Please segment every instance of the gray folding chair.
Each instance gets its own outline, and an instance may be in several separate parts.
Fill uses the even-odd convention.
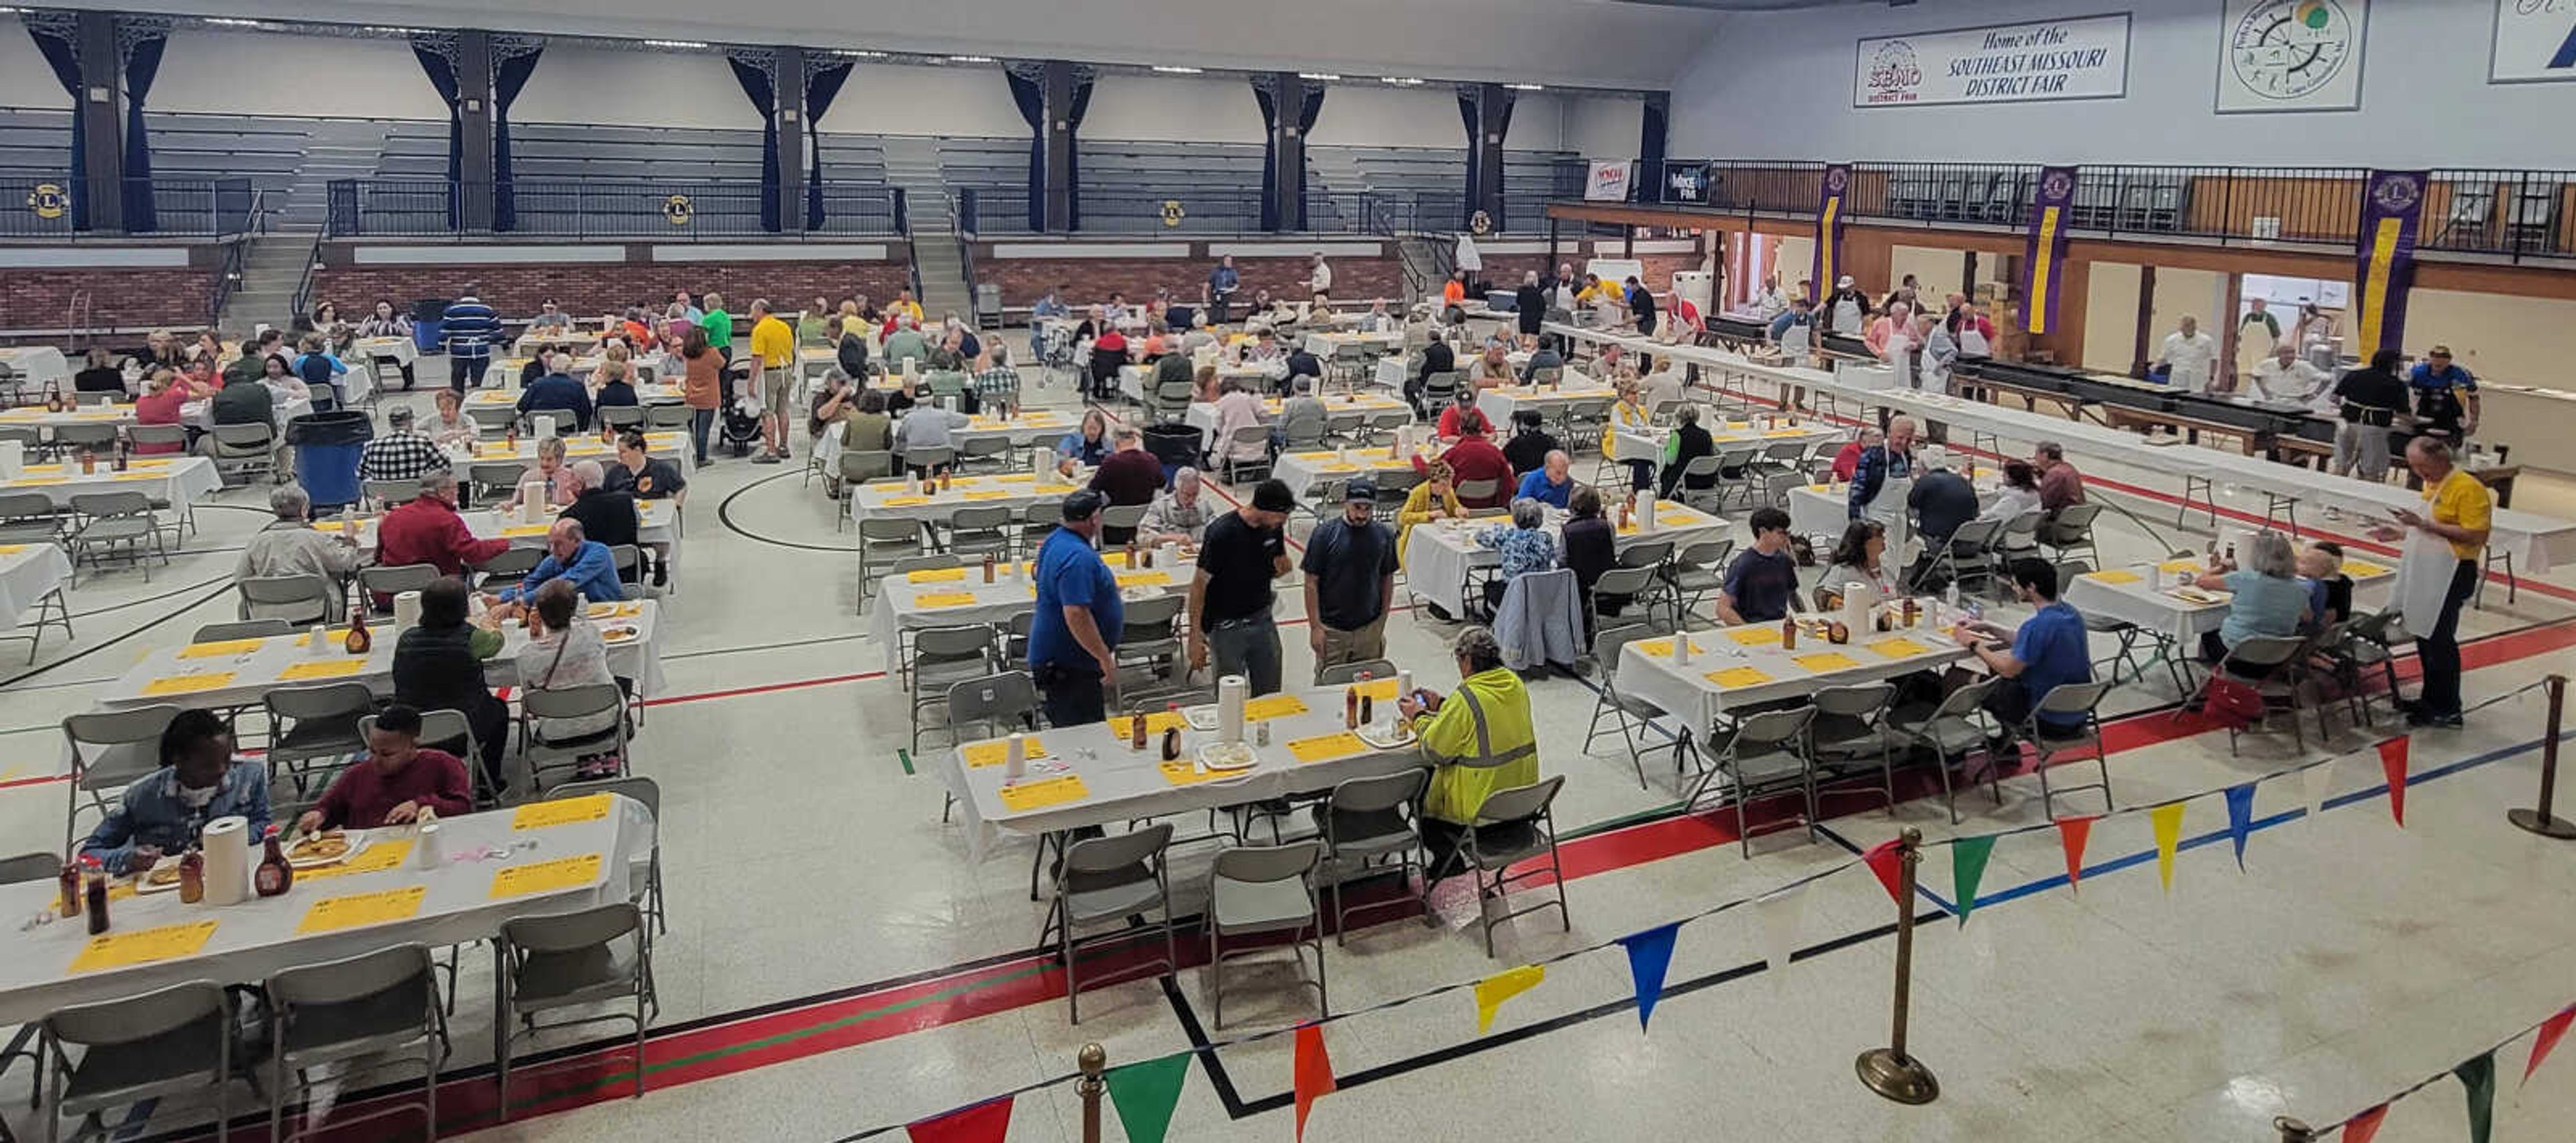
[[[1818,819],[1813,768],[1806,751],[1805,734],[1817,708],[1803,704],[1797,707],[1754,713],[1736,722],[1701,780],[1685,800],[1685,806],[1696,806],[1704,792],[1721,776],[1726,777],[1732,792],[1742,856],[1751,857],[1749,805],[1754,799],[1792,790],[1804,793],[1803,822],[1813,843]]]
[[[1324,848],[1313,839],[1273,846],[1228,848],[1218,851],[1210,873],[1207,927],[1209,943],[1208,983],[1213,1028],[1223,1029],[1222,986],[1225,963],[1278,949],[1280,945],[1266,940],[1256,948],[1226,952],[1223,941],[1229,937],[1283,937],[1302,979],[1306,949],[1311,946],[1316,959],[1313,984],[1318,994],[1320,1015],[1329,1016],[1329,996],[1324,967],[1323,928],[1313,892],[1313,875]]]
[[[185,426],[176,424],[137,424],[124,426],[129,443],[137,450],[151,446],[178,446],[178,448],[165,448],[161,452],[172,453],[183,450],[187,442],[187,430]]]
[[[1605,624],[1624,625],[1640,620],[1652,625],[1655,579],[1658,569],[1654,566],[1622,566],[1605,569],[1596,579],[1584,602],[1596,631]],[[1619,608],[1621,614],[1604,618],[1602,604],[1613,601]],[[1637,619],[1628,618],[1632,613]]]
[[[842,486],[847,491],[867,482],[892,476],[895,471],[895,458],[893,452],[880,450],[844,450],[839,455],[837,473]],[[849,518],[846,511],[836,512],[836,532],[840,526],[840,522]]]
[[[339,588],[326,578],[312,573],[241,578],[235,582],[238,599],[237,617],[244,620],[263,618],[279,619],[300,628],[334,621],[338,614]]]
[[[162,541],[161,527],[150,498],[137,490],[73,495],[68,499],[76,521],[68,540],[75,571],[84,560],[103,572],[106,560],[119,556],[142,570],[144,580],[149,583],[149,568],[145,548],[168,565],[169,553]]]
[[[2050,550],[2052,558],[2063,561],[2081,552],[2085,557],[2099,561],[2093,533],[2095,519],[2103,509],[2101,505],[2089,503],[2067,505],[2045,518],[2036,533],[2036,540],[2043,547]]]
[[[402,480],[365,480],[361,481],[363,496],[381,505],[395,505],[410,501],[415,498],[419,490],[419,481],[415,479]]]
[[[1403,895],[1396,900],[1422,904],[1422,890],[1414,880],[1421,843],[1414,810],[1431,774],[1422,768],[1384,776],[1347,780],[1335,786],[1327,800],[1310,807],[1323,848],[1322,862],[1333,867],[1329,872],[1337,943],[1347,944],[1346,919],[1353,911],[1344,900],[1345,886],[1353,880],[1387,869],[1371,863],[1390,859]]]
[[[0,492],[0,543],[64,543],[66,515],[47,494],[32,492]]]
[[[951,446],[926,446],[903,453],[899,458],[902,464],[908,468],[935,473],[951,465],[955,461],[956,450]]]
[[[473,565],[473,569],[481,574],[486,584],[499,583],[514,583],[523,578],[539,564],[548,553],[542,547],[512,547],[479,564]]]
[[[210,430],[214,458],[218,469],[228,483],[232,478],[264,473],[274,481],[283,481],[277,466],[277,434],[274,426],[266,423],[215,424]]]
[[[595,412],[599,423],[608,428],[622,432],[629,429],[640,430],[646,426],[647,416],[645,408],[639,405],[604,405],[597,408]]]
[[[961,624],[918,629],[910,633],[908,653],[900,656],[901,670],[911,698],[910,748],[918,756],[925,710],[944,707],[949,687],[957,682],[981,678],[995,673],[994,632],[988,624]]]
[[[1901,711],[1887,716],[1887,726],[1900,743],[1926,749],[1934,755],[1934,765],[1941,781],[1953,826],[1960,822],[1950,772],[1953,764],[1973,754],[1985,757],[1991,796],[2001,805],[1999,787],[1995,782],[1996,763],[1989,745],[1995,733],[1983,706],[1988,693],[2003,680],[1991,677],[1955,689],[1930,711],[1912,715]]]
[[[1475,480],[1460,481],[1453,490],[1461,502],[1471,504],[1490,504],[1493,498],[1499,494],[1500,482],[1495,477]]]
[[[1819,783],[1844,775],[1831,765],[1836,762],[1849,763],[1862,775],[1873,762],[1880,774],[1880,792],[1891,815],[1897,802],[1893,781],[1893,755],[1886,718],[1895,697],[1895,686],[1884,681],[1819,688],[1809,697],[1817,712],[1808,729],[1809,761],[1820,770]]]
[[[2304,755],[2304,731],[2300,722],[2307,679],[2303,658],[2310,641],[2303,636],[2254,636],[2243,640],[2231,648],[2209,676],[2212,682],[2222,676],[2252,687],[2263,700],[2264,713],[2259,722],[2267,724],[2274,709],[2288,710],[2296,748]],[[2228,724],[2231,757],[2237,753],[2239,739],[2249,728]],[[2201,696],[2206,697],[2206,683]],[[2322,721],[2319,732],[2324,736]]]
[[[1153,697],[1185,675],[1183,610],[1188,600],[1179,590],[1168,590],[1125,604],[1121,635],[1114,658],[1121,670],[1120,690],[1123,697],[1142,702]],[[1141,670],[1143,677],[1129,682],[1128,671]]]
[[[46,1143],[61,1139],[61,1119],[72,1115],[82,1120],[71,1139],[112,1138],[100,1114],[108,1109],[212,1090],[216,1139],[229,1140],[229,1084],[234,1075],[234,1013],[222,986],[202,980],[185,982],[132,997],[64,1008],[49,1014],[39,1025],[44,1066],[44,1114]],[[71,1056],[73,1048],[82,1049],[77,1062]]]
[[[1699,540],[1682,549],[1662,568],[1660,574],[1666,585],[1675,609],[1676,628],[1685,628],[1687,617],[1702,601],[1722,591],[1726,561],[1735,545],[1732,539]]]
[[[645,406],[645,423],[649,431],[686,430],[692,419],[692,409],[684,404],[655,404]]]
[[[425,1138],[436,1139],[438,1073],[448,1054],[446,1026],[430,952],[423,944],[406,943],[340,960],[285,969],[269,976],[264,989],[270,1020],[272,1086],[269,1092],[269,1139],[286,1143],[285,1112],[292,1090],[312,1068],[321,1065],[358,1065],[370,1071],[407,1061],[401,1058],[415,1052],[425,1070],[420,1098],[387,1104],[372,1100],[362,1113],[333,1121],[334,1128],[418,1109],[426,1125]],[[296,1134],[317,1128],[307,1122]]]
[[[424,563],[392,566],[374,566],[359,568],[356,578],[358,597],[354,606],[368,606],[371,615],[387,615],[392,613],[391,597],[406,591],[422,590],[442,577],[442,573],[433,565]],[[387,607],[380,610],[372,607],[369,602],[379,593],[389,600]]]
[[[466,472],[468,482],[478,498],[488,498],[496,502],[513,494],[520,477],[527,471],[527,466],[514,461],[469,462]]]
[[[206,624],[197,627],[190,638],[192,643],[218,642],[246,638],[264,638],[298,634],[298,629],[291,623],[278,619],[254,619]]]
[[[519,750],[534,781],[549,770],[571,768],[584,759],[612,754],[617,760],[619,777],[626,775],[629,742],[625,692],[614,682],[550,689],[523,686],[520,695]],[[606,726],[586,733],[550,736],[543,730],[543,721],[592,720],[609,715]]]
[[[1561,775],[1530,785],[1497,790],[1489,794],[1464,832],[1452,857],[1461,870],[1470,874],[1477,886],[1480,921],[1489,958],[1494,956],[1493,929],[1501,922],[1556,907],[1570,934],[1570,924],[1551,806],[1565,779]],[[1556,897],[1496,915],[1492,903],[1506,900],[1509,884],[1542,876],[1549,878]],[[1426,880],[1424,892],[1426,899],[1440,874],[1437,869]],[[1512,866],[1530,862],[1532,867],[1513,873]],[[1426,911],[1426,923],[1437,925],[1437,918]],[[1533,860],[1545,855],[1543,868]]]
[[[945,702],[952,738],[961,743],[1037,730],[1037,714],[1040,704],[1031,675],[1022,669],[954,683],[947,688]],[[947,821],[954,804],[954,793],[944,795],[942,822]],[[1024,653],[1004,661],[1025,662]]]
[[[103,815],[110,809],[107,794],[159,770],[161,763],[158,752],[160,736],[182,709],[176,705],[160,704],[119,710],[88,712],[68,716],[61,723],[73,766],[70,777],[63,852],[70,853],[83,795],[87,795],[89,806]]]
[[[642,889],[633,891],[645,917],[653,922],[657,934],[668,932],[663,897],[659,839],[660,798],[658,784],[653,778],[637,775],[562,783],[544,794],[545,800],[563,800],[603,793],[619,794],[641,804],[654,819],[654,836],[641,878]],[[638,882],[636,870],[629,868],[629,886]]]
[[[2099,789],[2105,797],[2104,814],[2116,810],[2107,769],[2107,757],[2097,712],[2100,703],[2114,687],[2109,681],[2058,684],[2045,693],[2016,731],[2021,738],[2031,744],[2036,754],[2036,768],[2043,797],[2043,810],[2053,819],[2057,817],[2052,801],[2057,793]],[[2049,775],[2050,766],[2062,757],[2081,756],[2088,752],[2099,768],[2100,782],[2053,788]],[[2072,728],[2061,725],[2072,720]]]
[[[511,918],[502,922],[497,948],[498,999],[494,1033],[500,1107],[510,1107],[511,1049],[517,1036],[608,1020],[632,1020],[633,1097],[644,1094],[647,1070],[643,1049],[651,1012],[659,1013],[650,964],[650,935],[634,902],[616,902],[567,913]],[[632,999],[632,1011],[608,1011],[543,1025],[532,1019],[538,1013],[625,1003]]]
[[[905,559],[921,555],[925,550],[921,526],[912,520],[870,516],[858,520],[858,549],[860,568],[860,610],[865,610],[869,596],[876,591],[883,576],[892,573],[892,566]]]
[[[1219,447],[1223,455],[1222,469],[1227,483],[1239,483],[1246,479],[1247,471],[1266,478],[1271,470],[1269,426],[1264,425],[1248,425],[1237,428]]]
[[[945,550],[962,558],[974,558],[989,554],[998,559],[1009,559],[1012,549],[1010,530],[1017,517],[1011,507],[995,505],[977,505],[957,508],[951,515],[944,545]]]
[[[368,749],[358,723],[378,710],[374,692],[363,682],[344,682],[277,688],[261,696],[272,732],[266,758],[272,784],[282,771],[292,781],[299,798],[314,784],[311,779],[318,775],[326,787],[332,774]]]
[[[1082,941],[1074,931],[1082,926],[1141,916],[1151,910],[1161,915],[1151,927],[1160,929],[1165,946],[1158,976],[1174,971],[1178,963],[1174,942],[1170,891],[1165,858],[1174,827],[1167,823],[1158,823],[1128,833],[1080,840],[1065,848],[1057,865],[1054,899],[1038,939],[1039,948],[1047,948],[1051,934],[1066,978],[1068,1008],[1072,1023],[1079,1024],[1078,998],[1081,987],[1077,950]],[[1114,936],[1123,936],[1132,930],[1122,929]]]
[[[1384,659],[1376,659],[1318,668],[1316,686],[1344,686],[1357,682],[1364,676],[1373,679],[1392,679],[1399,671],[1391,661]]]
[[[1589,657],[1593,665],[1596,703],[1587,726],[1583,752],[1589,754],[1594,742],[1601,736],[1600,721],[1605,714],[1612,718],[1635,766],[1641,790],[1649,787],[1643,771],[1643,754],[1659,750],[1674,750],[1677,771],[1680,765],[1679,738],[1668,735],[1664,745],[1639,748],[1638,733],[1655,731],[1652,720],[1664,712],[1647,702],[1624,695],[1617,685],[1618,664],[1626,644],[1656,636],[1654,628],[1648,623],[1630,622],[1600,628],[1592,638]]]
[[[1139,527],[1143,518],[1151,507],[1150,503],[1106,506],[1101,513],[1101,542],[1104,547],[1124,543]]]

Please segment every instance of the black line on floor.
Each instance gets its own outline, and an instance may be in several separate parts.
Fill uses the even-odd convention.
[[[766,477],[757,479],[729,493],[718,504],[719,523],[732,533],[753,542],[797,550],[844,553],[855,551],[855,546],[825,546],[778,539],[754,533],[734,521],[730,512],[734,502],[746,493],[778,480],[802,475],[803,468],[789,468]],[[839,502],[835,502],[836,510],[846,512]]]

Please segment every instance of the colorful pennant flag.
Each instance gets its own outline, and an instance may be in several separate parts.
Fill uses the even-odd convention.
[[[1301,1143],[1310,1110],[1315,1101],[1336,1091],[1336,1084],[1320,1025],[1308,1024],[1298,1028],[1294,1035],[1293,1085],[1294,1092],[1295,1137]]]
[[[2576,1024],[2576,1004],[2571,1004],[2543,1022],[2537,1031],[2523,1079],[2526,1084],[2532,1073],[2538,1068],[2569,1030],[2571,1024]]]
[[[2156,850],[2157,869],[2164,893],[2170,894],[2175,860],[2185,806],[2184,801],[2153,807],[2149,814]]]
[[[1902,855],[1900,851],[1901,840],[1891,839],[1874,846],[1863,854],[1863,859],[1885,889],[1892,901],[1902,904]]]
[[[2319,819],[2327,796],[2331,788],[2333,775],[2342,757],[2338,755],[2318,764],[2309,766],[2299,772],[2304,810],[2304,821],[2313,823]]]
[[[1645,1030],[1662,992],[1680,923],[1674,922],[1622,938],[1620,942],[1626,950],[1633,977],[1641,1029]]]
[[[1183,1050],[1161,1058],[1111,1069],[1103,1079],[1129,1143],[1162,1143],[1166,1135],[1192,1059],[1192,1053]]]
[[[2491,1051],[2454,1067],[2453,1072],[2465,1088],[2471,1143],[2489,1143],[2491,1137],[2493,1105],[2495,1092],[2495,1053]]]
[[[2381,1104],[2358,1114],[2347,1122],[2343,1130],[2341,1143],[2370,1143],[2377,1133],[2389,1110],[2388,1104]]]
[[[2223,791],[2228,821],[2228,829],[2235,858],[2241,871],[2245,871],[2244,854],[2252,826],[2252,807],[2256,786],[2252,781]]]
[[[1788,967],[1798,946],[1805,903],[1803,886],[1794,886],[1756,900],[1754,908],[1761,923],[1761,933],[1766,963],[1776,972]]]
[[[906,1131],[911,1143],[999,1143],[1006,1135],[1013,1104],[1013,1097],[1006,1096],[907,1125]]]
[[[1978,887],[1996,841],[1994,836],[1961,837],[1952,843],[1954,899],[1958,922],[1963,927],[1974,906]]]
[[[1474,986],[1479,1035],[1489,1030],[1498,1009],[1503,1002],[1537,985],[1544,977],[1544,967],[1539,965],[1523,965],[1483,979]]]
[[[2377,746],[2388,787],[2390,811],[2396,824],[2403,829],[2411,735],[2383,741]]]
[[[2083,854],[2089,839],[2089,832],[2098,815],[2061,818],[2055,822],[2061,832],[2061,845],[2064,852],[2066,871],[2071,891],[2080,882]]]

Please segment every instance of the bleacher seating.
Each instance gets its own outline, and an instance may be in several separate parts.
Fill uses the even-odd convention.
[[[0,179],[20,180],[66,177],[69,167],[70,111],[65,110],[18,108],[0,109]]]
[[[1257,144],[1087,140],[1080,147],[1085,229],[1225,233],[1259,230],[1263,148]],[[1165,227],[1161,211],[1164,201],[1179,201],[1183,208],[1178,225]]]

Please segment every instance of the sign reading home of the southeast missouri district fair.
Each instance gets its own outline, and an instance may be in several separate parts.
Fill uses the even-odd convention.
[[[2116,98],[2124,97],[2131,21],[2126,13],[1874,38],[1858,40],[1853,105],[1858,108]]]
[[[2490,70],[2490,83],[2576,80],[2576,0],[2496,0]]]

